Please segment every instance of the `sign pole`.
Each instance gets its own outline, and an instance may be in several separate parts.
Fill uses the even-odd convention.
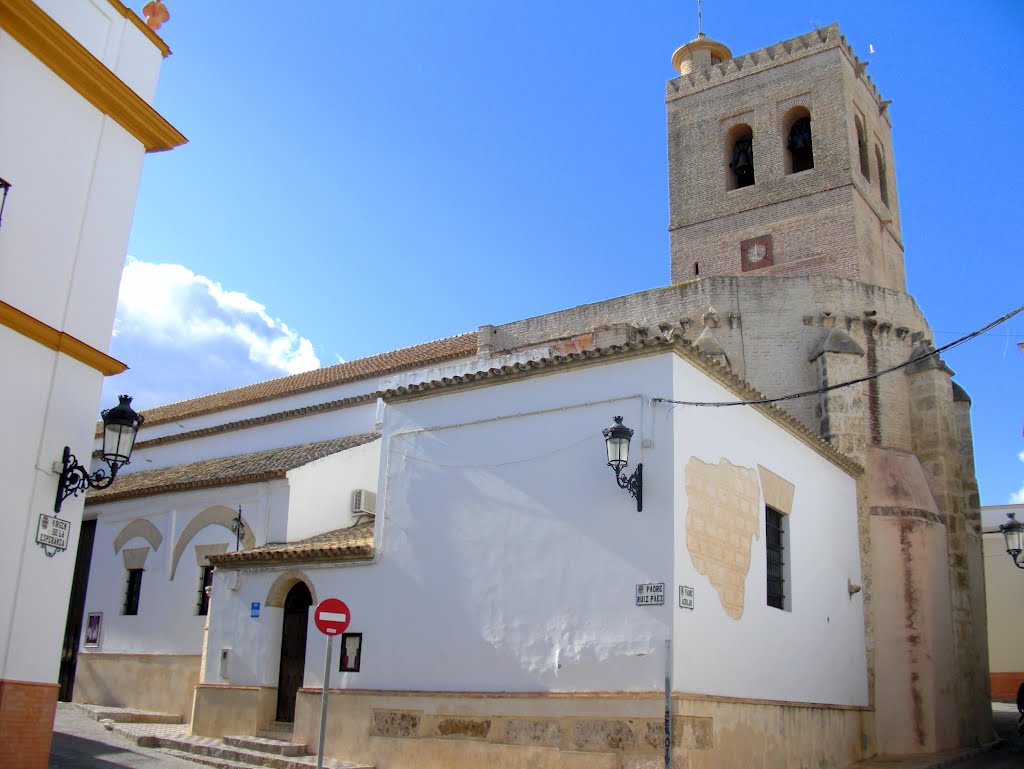
[[[346,630],[351,622],[351,613],[347,605],[338,598],[327,598],[320,602],[314,610],[314,623],[319,631],[327,636],[327,643],[324,674],[316,769],[323,769],[326,717],[328,704],[333,638]]]
[[[666,639],[666,661],[665,684],[665,703],[664,722],[665,744],[664,764],[666,769],[671,769],[671,748],[672,740],[671,717],[671,664],[672,652],[671,639]]]
[[[327,635],[327,643],[321,708],[316,769],[323,769],[325,734],[326,719],[328,704],[330,675],[332,655],[333,635]]]

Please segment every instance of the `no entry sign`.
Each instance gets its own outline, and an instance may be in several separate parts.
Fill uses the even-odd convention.
[[[317,606],[314,613],[314,620],[317,628],[324,634],[330,636],[339,635],[350,625],[351,617],[349,609],[345,603],[339,599],[329,598],[320,602]]]

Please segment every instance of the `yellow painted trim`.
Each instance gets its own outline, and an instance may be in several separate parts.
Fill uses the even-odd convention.
[[[113,119],[143,144],[147,152],[168,150],[187,142],[186,138],[150,105],[121,80],[60,25],[30,0],[0,0],[0,26],[24,47],[98,110]]]
[[[129,367],[121,362],[64,332],[60,331],[0,300],[0,323],[44,346],[75,359],[107,376],[121,373]]]
[[[140,30],[160,50],[163,57],[165,58],[171,54],[169,47],[155,31],[149,28],[147,24],[133,11],[125,6],[120,0],[108,0],[111,6],[120,14]]]

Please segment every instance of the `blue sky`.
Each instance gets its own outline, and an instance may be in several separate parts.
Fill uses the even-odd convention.
[[[104,405],[131,391],[139,409],[189,397],[632,292],[669,284],[664,94],[673,50],[696,34],[696,2],[452,1],[431,4],[402,1],[303,3],[167,0],[172,19],[159,31],[175,53],[164,62],[156,107],[191,140],[186,146],[146,158],[129,250],[111,353],[132,369],[105,382]],[[738,55],[837,21],[890,106],[909,289],[929,318],[940,346],[1024,303],[1017,237],[1021,229],[1020,115],[1024,115],[1024,4],[1011,0],[974,2],[747,2],[707,0],[703,29]],[[1015,344],[1024,339],[1024,315],[945,356],[973,400],[975,443],[983,505],[1024,499],[1024,357]]]

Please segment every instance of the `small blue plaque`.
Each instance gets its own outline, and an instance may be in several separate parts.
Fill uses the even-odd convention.
[[[258,618],[260,615],[260,602],[251,602],[251,612],[250,614],[251,618]]]

